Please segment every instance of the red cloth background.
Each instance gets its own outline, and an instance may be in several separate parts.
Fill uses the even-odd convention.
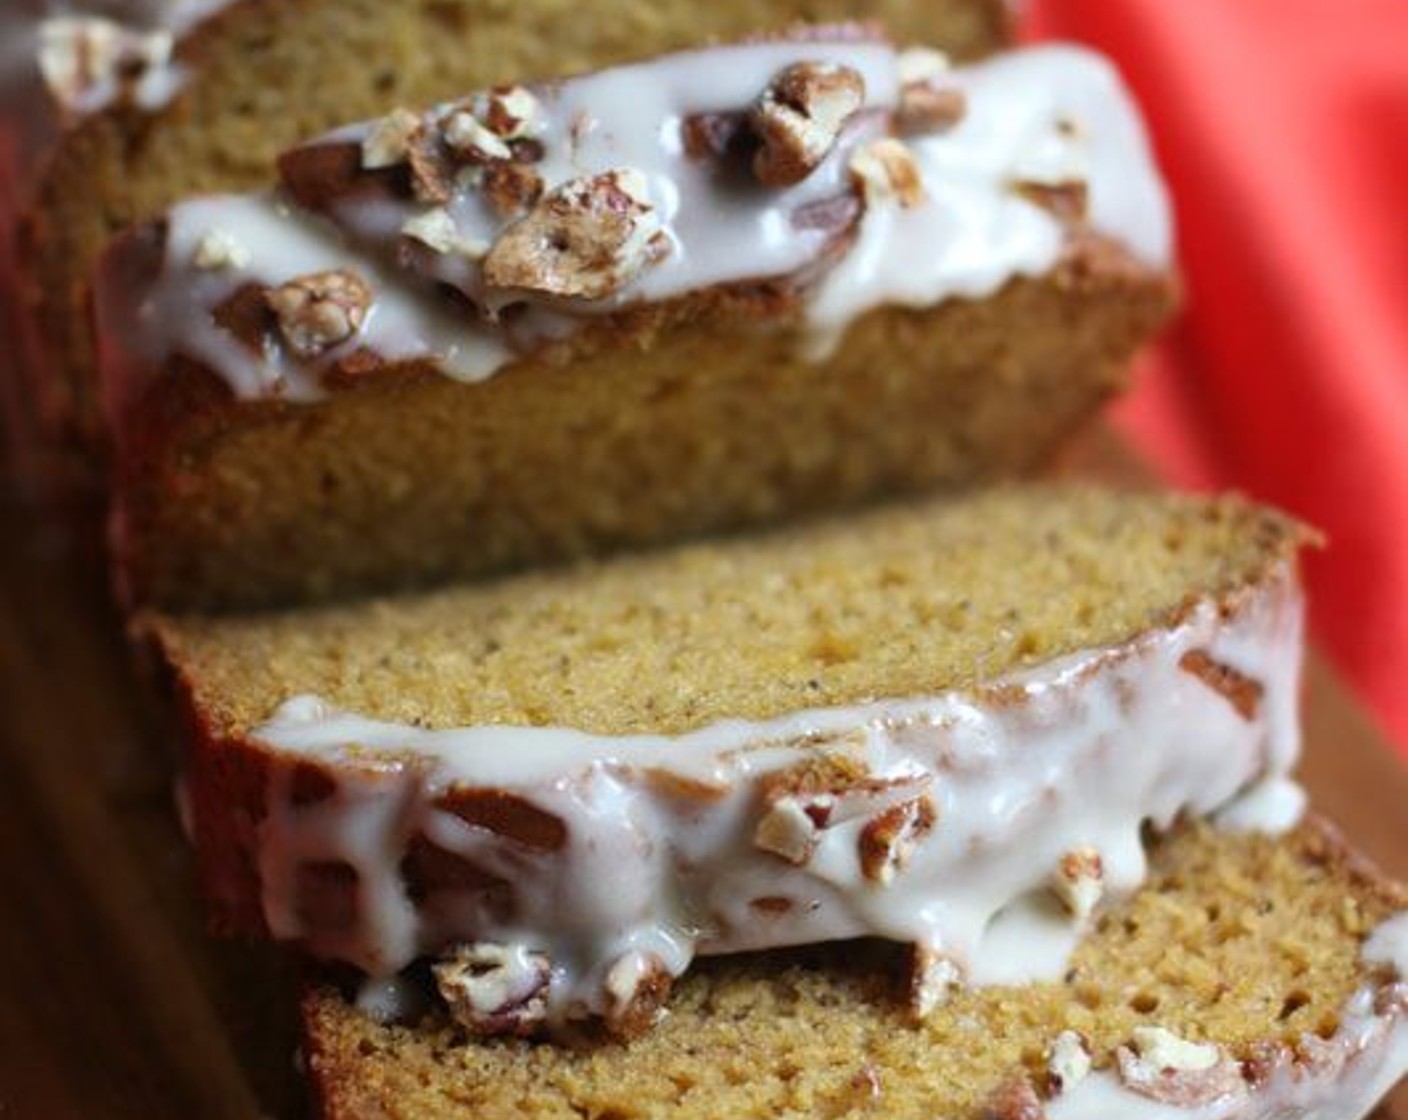
[[[1199,489],[1234,487],[1282,506],[1326,531],[1331,547],[1308,560],[1313,634],[1408,754],[1408,2],[1394,0],[1037,0],[1029,14],[1031,35],[1087,41],[1114,57],[1139,96],[1174,195],[1188,303],[1185,315],[1145,365],[1134,395],[1117,410],[1118,422],[1171,482]]]

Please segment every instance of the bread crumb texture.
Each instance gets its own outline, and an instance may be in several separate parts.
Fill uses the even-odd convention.
[[[991,491],[954,501],[908,504],[768,535],[728,539],[409,597],[240,618],[150,619],[200,711],[225,735],[245,734],[292,696],[311,693],[362,715],[430,727],[489,725],[565,726],[600,734],[679,733],[725,718],[764,719],[808,708],[932,694],[981,681],[1073,651],[1110,645],[1175,621],[1195,598],[1233,598],[1291,555],[1305,536],[1299,525],[1238,500],[1124,493],[1052,485]]]

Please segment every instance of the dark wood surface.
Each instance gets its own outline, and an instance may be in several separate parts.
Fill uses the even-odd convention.
[[[99,541],[87,515],[41,521],[17,507],[0,509],[0,822],[0,885],[5,897],[0,943],[0,1120],[181,1120],[299,1116],[292,972],[280,955],[265,948],[218,943],[204,936],[171,797],[172,765],[125,654],[120,625],[105,597]],[[1323,662],[1312,656],[1309,674],[1305,776],[1318,807],[1341,822],[1365,852],[1397,874],[1408,878],[1408,772]],[[1104,446],[1095,452],[1095,470],[1127,479],[1138,471]],[[1399,1089],[1382,1120],[1408,1120],[1408,1089]]]

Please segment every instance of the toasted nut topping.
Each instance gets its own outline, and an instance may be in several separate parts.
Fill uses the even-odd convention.
[[[280,332],[288,346],[300,357],[309,358],[315,357],[355,334],[360,328],[372,303],[372,291],[365,281],[350,270],[333,270],[300,277],[265,292],[265,301],[276,317]]]
[[[488,251],[489,247],[487,243],[464,237],[460,233],[454,219],[444,207],[437,207],[408,219],[401,226],[401,233],[442,254],[456,253],[473,260],[481,259]]]
[[[809,861],[818,843],[821,830],[826,826],[835,800],[825,793],[806,797],[784,796],[773,802],[760,819],[755,829],[753,839],[756,847],[780,856],[793,864],[804,865]]]
[[[606,298],[627,286],[646,265],[658,259],[667,242],[655,210],[647,201],[645,180],[637,171],[618,169],[595,176],[570,180],[543,196],[527,215],[505,231],[484,261],[484,281],[490,288],[517,289],[554,296],[592,300]]]
[[[848,166],[868,204],[876,204],[894,198],[902,208],[909,209],[922,203],[926,196],[923,181],[911,150],[901,141],[891,138],[881,138],[859,149],[852,156]]]
[[[198,269],[207,270],[238,269],[248,265],[250,258],[248,250],[244,244],[226,231],[215,229],[204,234],[198,243],[193,253],[192,262]]]
[[[364,169],[373,170],[394,166],[406,162],[413,137],[421,127],[420,117],[406,108],[396,108],[388,115],[377,122],[361,144],[361,164]]]
[[[604,1017],[606,1027],[615,1036],[625,1038],[634,1037],[646,1031],[661,1018],[663,1005],[671,988],[673,979],[661,961],[652,954],[632,950],[619,958],[608,971],[605,983],[607,1005]]]
[[[522,946],[480,942],[459,947],[450,959],[432,965],[432,972],[438,989],[456,1020],[476,1033],[525,1035],[533,1033],[547,1018],[547,1000],[551,979],[551,965],[545,954]]]
[[[1050,1048],[1047,1058],[1048,1085],[1053,1095],[1068,1091],[1083,1080],[1089,1073],[1092,1067],[1091,1056],[1081,1036],[1076,1031],[1066,1030],[1057,1036]]]
[[[1217,1045],[1190,1042],[1161,1027],[1135,1027],[1132,1033],[1133,1048],[1123,1046],[1115,1053],[1121,1079],[1130,1090],[1158,1101],[1188,1107],[1207,1104],[1243,1089],[1245,1084],[1241,1063],[1224,1056]]]
[[[1012,183],[1011,189],[1026,200],[1046,210],[1060,221],[1072,224],[1081,222],[1087,214],[1089,190],[1085,181],[1073,181],[1058,183],[1046,183],[1019,181]]]
[[[512,159],[512,152],[505,140],[476,118],[470,110],[461,108],[449,113],[442,123],[443,136],[448,146],[457,153],[467,158],[482,162]]]
[[[544,192],[544,182],[540,174],[527,164],[515,162],[496,162],[484,168],[479,184],[480,190],[500,217],[516,216],[529,210],[538,202]]]
[[[908,862],[916,846],[932,829],[937,815],[932,802],[926,795],[891,807],[873,818],[861,832],[858,844],[862,872],[867,879],[882,886],[887,886]]]
[[[79,109],[89,105],[94,97],[119,92],[123,86],[135,86],[147,74],[169,63],[175,39],[170,31],[137,32],[102,17],[56,17],[43,21],[40,27],[38,65],[46,85],[58,101],[69,108]]]
[[[1249,721],[1257,716],[1265,691],[1264,685],[1224,662],[1217,661],[1203,648],[1185,653],[1178,664],[1181,669],[1199,678],[1212,689],[1222,695],[1242,718]]]
[[[476,105],[476,113],[495,134],[505,140],[511,140],[532,137],[543,130],[539,100],[528,90],[520,86],[496,88],[485,95],[482,111]]]
[[[933,81],[946,75],[951,71],[951,61],[944,52],[932,48],[919,46],[907,48],[899,53],[897,60],[897,70],[899,79],[902,85]]]
[[[947,131],[960,123],[967,113],[966,95],[960,89],[921,82],[902,86],[895,117],[896,129],[903,136],[931,135]]]
[[[927,947],[915,946],[911,948],[908,990],[908,1003],[911,1016],[915,1022],[921,1022],[949,1000],[955,991],[962,987],[964,980],[963,972],[952,959]]]
[[[950,70],[950,62],[946,55],[928,48],[912,48],[901,53],[898,62],[898,71],[901,85],[900,98],[896,113],[896,128],[903,136],[928,134],[944,131],[960,122],[966,113],[966,98],[961,89],[943,85]]]
[[[978,1120],[1046,1120],[1046,1113],[1030,1081],[1023,1074],[1014,1074],[998,1086],[983,1102],[978,1111]]]
[[[1061,858],[1052,881],[1052,889],[1070,912],[1078,919],[1083,919],[1091,913],[1103,894],[1103,862],[1098,851],[1090,847],[1079,847],[1068,852]]]
[[[778,187],[793,185],[806,179],[829,155],[847,122],[863,106],[865,91],[863,76],[849,67],[823,63],[799,63],[781,71],[761,97],[751,116],[752,127],[762,144],[754,159],[754,173],[764,185]]]
[[[1221,1057],[1218,1047],[1214,1044],[1190,1042],[1163,1028],[1155,1026],[1137,1026],[1132,1031],[1133,1047],[1143,1061],[1160,1070],[1181,1072],[1205,1070],[1217,1064]]]

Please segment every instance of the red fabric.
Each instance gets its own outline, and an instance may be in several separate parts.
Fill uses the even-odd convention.
[[[1040,0],[1031,13],[1031,34],[1087,41],[1115,57],[1140,98],[1175,198],[1181,264],[1188,287],[1188,311],[1144,368],[1137,391],[1117,412],[1119,422],[1173,482],[1197,488],[1238,488],[1291,510],[1327,532],[1331,547],[1308,561],[1313,633],[1408,754],[1408,4],[1393,0]]]

